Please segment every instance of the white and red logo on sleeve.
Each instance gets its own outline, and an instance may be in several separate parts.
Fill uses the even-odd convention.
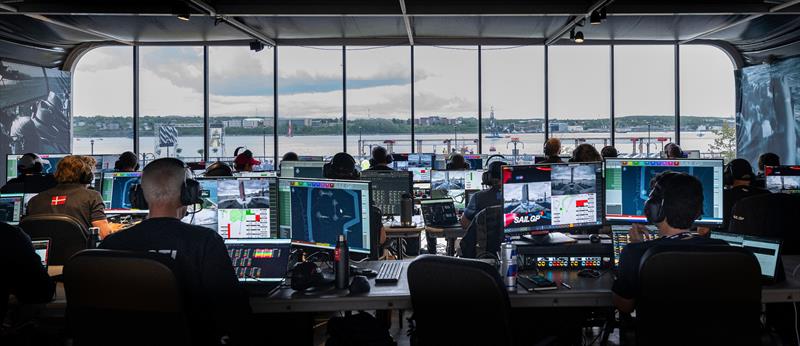
[[[67,196],[53,196],[51,200],[51,206],[54,206],[65,205],[65,204],[67,200]]]

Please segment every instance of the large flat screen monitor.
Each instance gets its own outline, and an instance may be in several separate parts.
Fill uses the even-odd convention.
[[[723,216],[723,161],[711,159],[634,159],[610,158],[605,161],[605,177],[606,219],[610,222],[628,223],[637,222],[648,222],[644,213],[644,205],[650,194],[650,182],[658,174],[666,171],[683,172],[698,178],[702,184],[704,197],[703,210],[700,218],[695,223],[714,225],[722,224]]]
[[[51,174],[55,173],[57,166],[61,159],[72,154],[41,154],[37,155],[41,158],[43,165],[43,173],[47,173]],[[7,172],[6,176],[7,180],[17,177],[19,173],[17,169],[17,163],[24,154],[7,154],[6,166]]]
[[[365,181],[321,180],[287,179],[280,178],[279,182],[280,210],[280,228],[290,234],[294,245],[325,249],[334,249],[339,235],[345,234],[350,251],[369,254],[372,242],[370,231],[370,183]]]
[[[551,231],[564,230],[580,227],[596,227],[602,225],[603,220],[602,209],[602,163],[590,163],[516,166],[503,166],[503,193],[505,220],[505,233],[510,234],[519,233],[545,234]]]
[[[201,192],[202,208],[198,206],[194,207],[194,214],[187,216],[184,220],[193,224],[210,228],[216,231],[225,239],[255,239],[288,238],[288,233],[282,237],[277,229],[277,190],[275,178],[223,177],[212,178],[199,178]]]
[[[766,186],[770,191],[778,193],[800,193],[800,166],[768,166],[765,168]]]
[[[323,168],[326,162],[322,161],[286,161],[281,163],[281,172],[280,176],[283,178],[304,178],[319,179],[323,178]]]
[[[131,187],[136,184],[140,184],[141,180],[141,172],[113,172],[111,173],[103,173],[101,193],[106,209],[119,210],[127,210],[132,209],[130,198]]]
[[[463,210],[468,202],[467,196],[471,193],[482,189],[482,171],[451,170],[449,171],[433,170],[431,173],[431,198],[452,198],[457,209]]]
[[[407,194],[411,195],[412,189],[412,173],[405,171],[370,171],[368,170],[361,173],[361,180],[370,181],[372,188],[371,195],[373,203],[382,211],[383,215],[388,215],[393,216],[400,215],[400,204],[403,194]]]
[[[0,221],[4,222],[10,225],[17,225],[19,222],[23,214],[24,204],[24,194],[2,194],[0,197]]]

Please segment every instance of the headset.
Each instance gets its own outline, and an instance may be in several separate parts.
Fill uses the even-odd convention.
[[[723,185],[725,186],[729,186],[733,185],[733,180],[734,182],[733,175],[733,169],[731,164],[730,162],[725,165],[723,173]]]
[[[491,181],[492,178],[491,173],[492,164],[496,162],[502,166],[508,164],[505,157],[499,154],[495,154],[490,156],[486,159],[484,170],[482,174],[482,180],[481,184],[483,185],[490,186],[492,182]],[[502,179],[502,177],[498,177],[496,178]]]
[[[370,167],[374,167],[377,163],[374,158],[375,154],[375,151],[382,149],[385,153],[385,158],[384,160],[386,165],[390,165],[393,161],[393,155],[389,153],[386,149],[380,146],[378,146],[372,149],[372,157],[369,159]]]
[[[360,172],[356,168],[356,161],[352,156],[346,153],[337,153],[331,160],[323,166],[323,175],[325,178],[334,177],[340,177],[345,176],[350,178],[348,179],[360,179]],[[342,160],[346,160],[345,164],[346,168],[341,165],[335,165],[334,163]]]
[[[239,146],[241,147],[237,147],[234,152],[234,157],[236,157],[240,154],[240,150],[247,150],[247,148],[243,146]]]
[[[18,173],[22,173],[24,171],[30,171],[32,170],[39,173],[43,172],[44,166],[43,160],[36,154],[32,153],[28,153],[23,155],[17,162],[17,167]]]
[[[655,224],[662,222],[666,218],[665,209],[665,201],[663,188],[661,184],[679,174],[674,172],[665,172],[656,178],[651,191],[644,207],[644,212],[648,222]]]
[[[202,204],[201,191],[200,184],[196,179],[186,178],[181,185],[180,198],[180,202],[182,206],[188,206],[198,204]],[[132,208],[136,209],[145,210],[149,209],[141,184],[133,184],[130,190],[129,197]],[[184,163],[177,159],[173,159],[176,161],[185,167]]]
[[[131,155],[126,155],[129,153],[133,155],[133,160],[136,162],[133,168],[134,171],[138,171],[140,167],[138,161],[138,157],[136,157],[134,153],[130,152],[126,152],[122,154],[121,154],[119,158],[115,161],[114,167],[115,171],[122,171],[122,167],[123,163],[122,160],[123,156],[129,156]]]
[[[452,157],[457,153],[452,153],[446,160],[446,170],[451,170],[453,169],[452,162]],[[465,160],[464,160],[464,165],[465,163],[466,168],[462,168],[468,170],[472,169],[471,168],[471,163]],[[462,170],[463,169],[461,168],[456,169],[458,170]]]
[[[228,177],[233,176],[233,169],[226,163],[221,161],[217,161],[208,166],[205,171],[203,175],[207,177]]]

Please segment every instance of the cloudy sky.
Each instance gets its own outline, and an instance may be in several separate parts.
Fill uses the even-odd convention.
[[[410,49],[406,47],[350,47],[347,53],[347,110],[349,118],[410,118]],[[342,52],[335,47],[282,47],[278,49],[279,79],[279,113],[283,118],[338,117],[342,115]],[[415,97],[416,115],[475,116],[478,106],[478,64],[476,47],[419,47],[415,47]],[[610,104],[610,59],[608,46],[550,47],[550,117],[578,119],[608,117]],[[484,47],[482,54],[484,115],[493,107],[498,118],[542,118],[544,111],[544,49],[540,47]],[[202,47],[141,47],[140,52],[141,115],[201,115],[203,110]],[[210,85],[210,114],[264,116],[273,114],[273,49],[255,53],[244,47],[211,47],[209,55]],[[674,113],[673,46],[617,46],[615,54],[616,112],[617,116],[644,114],[661,115]],[[74,115],[130,116],[132,112],[132,55],[130,47],[105,47],[88,52],[78,64],[74,76]],[[731,117],[734,111],[734,82],[731,61],[720,49],[704,46],[681,46],[681,112],[685,115],[721,116]]]

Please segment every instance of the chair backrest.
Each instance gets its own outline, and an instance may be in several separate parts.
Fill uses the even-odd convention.
[[[172,268],[172,259],[165,255],[149,253],[94,249],[81,251],[71,258],[64,268],[64,279],[67,302],[67,316],[69,328],[77,345],[121,344],[171,344],[182,345],[190,343],[190,334],[182,291]]]
[[[50,244],[48,265],[65,265],[68,259],[76,253],[87,248],[88,240],[88,231],[78,220],[66,215],[37,215],[27,216],[22,219],[19,225],[20,228],[33,239],[48,238],[51,240]]]
[[[502,206],[492,206],[479,211],[475,216],[468,228],[464,238],[460,244],[460,256],[466,258],[497,258],[504,235],[503,232],[503,211]]]
[[[727,246],[678,246],[657,246],[647,250],[641,260],[639,270],[640,294],[636,302],[637,321],[636,325],[637,341],[642,345],[661,344],[677,345],[682,344],[744,344],[751,345],[760,343],[761,281],[760,266],[752,253],[742,248]]]
[[[800,234],[796,231],[796,214],[800,207],[800,196],[781,193],[754,196],[742,199],[734,206],[729,227],[729,231],[733,233],[752,235],[783,239],[782,253],[786,255],[800,255]]]
[[[507,293],[496,268],[485,262],[474,260],[432,255],[423,255],[411,262],[408,268],[408,280],[416,325],[416,336],[422,345],[511,345],[510,318],[510,305]]]

